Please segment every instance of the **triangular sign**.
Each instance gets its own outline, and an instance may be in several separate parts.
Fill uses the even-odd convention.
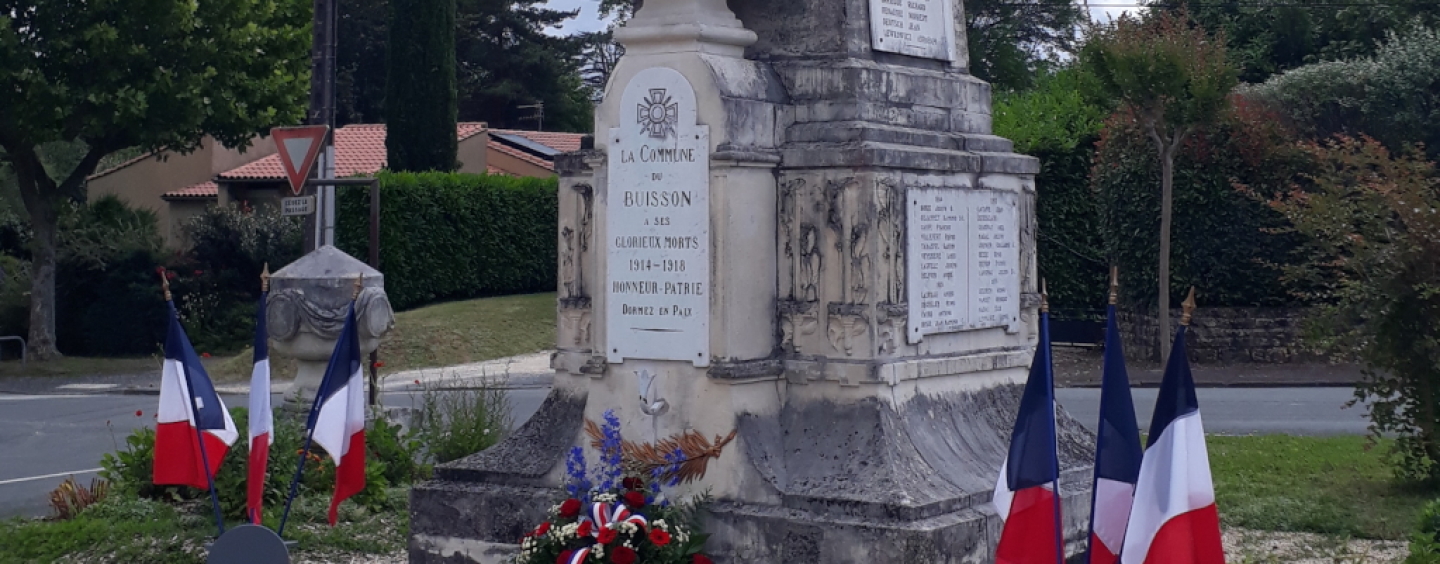
[[[329,130],[328,125],[271,128],[271,134],[275,140],[282,164],[294,194],[300,195]]]

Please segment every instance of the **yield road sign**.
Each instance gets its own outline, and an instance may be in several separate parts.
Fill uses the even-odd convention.
[[[300,194],[329,131],[328,125],[272,128],[271,135],[275,138],[279,155],[294,194]]]

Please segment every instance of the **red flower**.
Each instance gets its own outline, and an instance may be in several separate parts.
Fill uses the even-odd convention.
[[[692,561],[693,564],[713,564],[712,560],[702,554],[695,554]]]
[[[569,561],[574,552],[573,550],[564,550],[559,556],[557,560],[557,564],[569,564]]]
[[[204,358],[209,358],[211,357],[210,353],[206,352],[205,352],[200,355]]]
[[[546,522],[542,522],[532,534],[533,536],[538,537],[545,535],[550,529],[551,525],[548,521]]]
[[[137,410],[134,414],[138,417],[142,417],[143,415],[143,410]]]
[[[203,271],[199,270],[195,270],[193,273],[194,276],[199,276],[203,275]]]
[[[173,280],[175,279],[177,275],[172,271],[165,271],[164,274],[166,279],[169,280]]]
[[[586,520],[579,525],[576,532],[577,537],[586,537],[591,535],[592,529],[592,521]]]
[[[601,544],[609,544],[615,540],[619,534],[613,529],[605,528],[607,529],[601,529],[597,537],[597,541]]]
[[[373,363],[374,368],[381,368],[385,366],[384,362],[382,361],[375,361],[377,362]]]
[[[671,535],[664,531],[659,529],[652,529],[649,534],[649,539],[651,543],[657,546],[665,546],[671,542]]]
[[[624,499],[625,503],[635,509],[643,508],[646,504],[645,495],[641,492],[635,491],[629,491],[624,494]]]
[[[157,266],[155,269],[156,273],[161,274],[165,273],[165,268],[162,266]]]
[[[641,479],[632,477],[622,479],[622,485],[625,490],[639,490],[643,488],[643,483]]]
[[[558,515],[563,518],[569,519],[578,516],[581,509],[581,503],[578,499],[570,498],[572,499],[567,499],[560,505]]]
[[[623,546],[617,546],[611,550],[610,555],[611,561],[615,564],[634,564],[637,559],[637,555],[634,550]]]

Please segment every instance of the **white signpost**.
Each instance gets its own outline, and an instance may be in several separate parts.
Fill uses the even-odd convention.
[[[956,27],[951,0],[869,0],[872,46],[873,50],[898,53],[918,57],[953,61],[955,56]]]
[[[315,196],[300,196],[298,197],[285,197],[281,199],[282,216],[300,216],[312,214],[315,210]]]
[[[622,127],[609,130],[608,167],[606,301],[607,357],[610,362],[621,362],[626,358],[689,361],[700,367],[709,366],[710,241],[709,226],[709,151],[708,126],[696,125],[695,92],[684,76],[671,68],[652,68],[639,72],[622,92]]]
[[[908,191],[907,210],[909,341],[916,344],[929,334],[981,329],[1018,324],[1020,291],[1018,209],[1017,194],[997,191],[913,188]]]

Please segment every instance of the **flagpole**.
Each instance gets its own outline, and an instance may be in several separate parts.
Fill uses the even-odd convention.
[[[1062,510],[1060,486],[1060,476],[1058,458],[1058,439],[1057,434],[1052,426],[1052,446],[1050,450],[1056,478],[1053,490],[1055,535],[1057,554],[1056,564],[1064,564],[1064,535],[1062,527]],[[1050,386],[1048,390],[1049,400],[1049,406],[1052,414],[1051,423],[1055,424],[1054,418],[1055,404],[1053,365],[1051,361],[1048,323],[1049,313],[1048,297],[1045,280],[1041,279],[1041,288],[1040,320],[1041,328],[1041,341],[1040,346],[1046,347],[1045,361],[1048,365],[1043,368],[1050,381]]]
[[[204,445],[203,430],[200,425],[200,418],[195,406],[194,389],[189,370],[185,370],[185,383],[187,391],[186,400],[189,405],[191,420],[195,429],[201,457],[201,465],[206,477],[218,531],[217,538],[225,533],[223,519],[215,487],[214,478],[210,471],[207,452]],[[173,299],[165,273],[162,269],[160,275],[165,301],[169,304],[173,304]]]
[[[268,295],[271,275],[266,261],[260,275],[262,286],[262,294],[260,302],[260,309],[257,314],[261,316],[267,315],[266,308],[268,301]],[[252,511],[248,506],[250,501],[247,482],[247,510],[252,524],[263,525],[263,484],[261,488],[261,506]],[[269,431],[272,439],[267,440],[266,447],[267,451],[265,468],[261,475],[262,481],[268,481],[268,450],[274,434],[272,417]],[[254,449],[254,437],[247,434],[249,441],[248,448]],[[268,351],[267,354],[267,383],[270,378],[268,372]],[[253,419],[257,414],[252,413],[248,416]],[[252,376],[252,384],[251,393],[254,394],[253,380]],[[269,392],[269,383],[264,391]],[[250,477],[247,466],[247,481]],[[268,335],[264,335],[262,338],[268,339]],[[267,399],[266,406],[270,405]]]
[[[1098,498],[1098,471],[1100,463],[1100,457],[1103,450],[1105,433],[1099,432],[1097,436],[1095,467],[1092,478],[1092,499],[1089,522],[1089,533],[1086,540],[1085,560],[1083,564],[1090,564],[1092,560],[1096,506]],[[1112,265],[1111,271],[1107,310],[1107,331],[1110,317],[1115,315],[1115,308],[1118,301],[1118,266]],[[1102,366],[1102,380],[1101,384],[1102,402],[1104,396],[1106,367]],[[1101,426],[1104,426],[1104,408],[1102,404],[1101,411]]]
[[[313,440],[314,428],[310,420],[314,415],[320,404],[321,395],[318,389],[307,417],[307,429],[306,440],[300,456],[298,467],[291,484],[284,511],[276,535],[283,537],[283,532],[288,519],[292,503],[297,491],[298,481],[301,477]],[[352,298],[352,308],[363,288],[363,274],[357,277]]]

